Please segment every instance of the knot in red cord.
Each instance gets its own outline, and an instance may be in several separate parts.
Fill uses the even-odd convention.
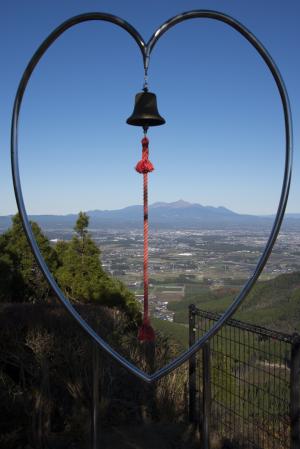
[[[149,154],[149,150],[148,146],[149,142],[148,138],[145,136],[142,140],[141,142],[143,147],[142,152],[142,158],[137,164],[135,168],[138,173],[145,174],[153,171],[154,170],[154,166],[153,165],[148,158]]]

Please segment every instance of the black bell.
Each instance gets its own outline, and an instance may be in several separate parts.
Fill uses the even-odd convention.
[[[141,92],[135,95],[135,103],[134,110],[131,116],[127,120],[127,124],[138,126],[145,128],[152,126],[157,126],[165,124],[164,118],[160,116],[157,108],[157,104],[156,95],[150,92]]]

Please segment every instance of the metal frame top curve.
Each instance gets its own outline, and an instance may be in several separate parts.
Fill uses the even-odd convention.
[[[284,215],[289,193],[292,169],[292,122],[288,96],[283,80],[275,63],[260,41],[245,27],[240,22],[225,14],[210,10],[193,10],[177,15],[161,25],[146,44],[140,34],[128,23],[119,17],[99,12],[93,12],[79,15],[71,18],[61,24],[44,40],[31,59],[24,72],[19,85],[15,99],[11,127],[11,153],[12,173],[16,200],[26,236],[36,259],[44,275],[55,294],[70,314],[93,340],[115,360],[137,377],[148,383],[152,383],[166,375],[186,361],[208,341],[225,323],[234,313],[244,300],[252,288],[263,269],[269,257],[276,240]],[[31,228],[24,203],[20,179],[18,156],[18,128],[19,114],[23,97],[27,84],[34,69],[43,55],[55,40],[65,31],[75,25],[83,22],[95,20],[110,22],[122,28],[130,34],[136,42],[141,51],[145,72],[147,73],[151,54],[153,49],[162,35],[178,23],[195,18],[205,18],[217,20],[227,24],[237,31],[248,40],[261,56],[270,70],[276,83],[280,96],[284,113],[285,135],[285,163],[282,187],[276,216],[266,245],[253,273],[232,303],[216,323],[190,348],[164,367],[152,374],[147,374],[127,360],[116,351],[95,332],[76,311],[58,286],[47,266],[39,249]]]

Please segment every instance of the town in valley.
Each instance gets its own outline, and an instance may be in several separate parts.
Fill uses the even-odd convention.
[[[270,229],[253,229],[249,228],[242,229],[151,229],[149,235],[149,302],[153,316],[166,321],[172,321],[174,312],[167,307],[170,302],[179,301],[184,298],[186,283],[194,281],[212,289],[236,287],[241,287],[253,271],[261,255],[269,235]],[[122,281],[135,295],[138,301],[143,302],[143,233],[141,228],[127,229],[89,229],[92,237],[101,250],[102,266],[108,273]],[[270,258],[259,280],[271,279],[281,274],[300,270],[300,236],[297,229],[283,229],[280,233]],[[72,235],[71,230],[46,230],[54,245],[58,239],[69,239]]]

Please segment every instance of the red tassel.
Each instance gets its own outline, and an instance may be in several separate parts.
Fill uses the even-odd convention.
[[[154,166],[153,165],[148,158],[149,152],[148,145],[149,141],[147,137],[145,136],[142,140],[141,142],[143,147],[142,152],[142,158],[137,164],[135,168],[138,173],[145,174],[153,171],[154,170]]]
[[[137,172],[141,173],[142,174],[148,173],[153,171],[154,169],[154,167],[152,163],[147,159],[141,159],[137,164],[135,168]]]
[[[155,334],[153,329],[149,322],[144,322],[138,331],[138,337],[139,341],[146,341],[151,342],[155,341]]]

